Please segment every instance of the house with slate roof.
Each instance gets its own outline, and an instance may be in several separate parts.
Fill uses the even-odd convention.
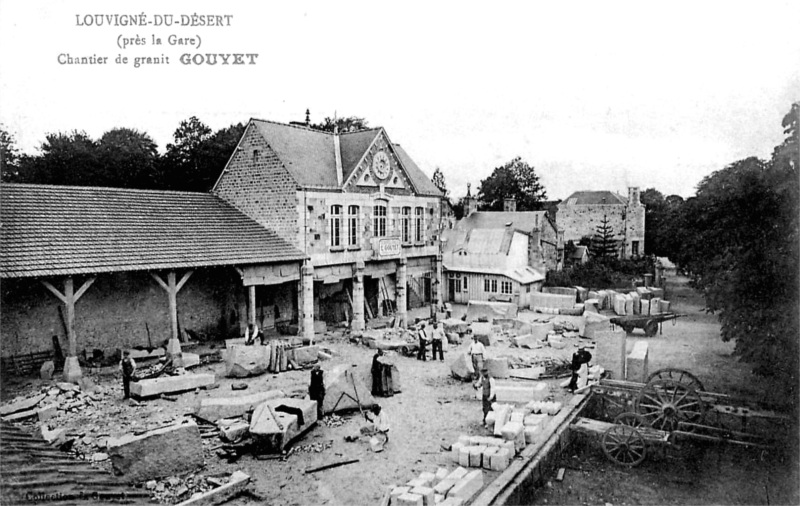
[[[214,194],[304,253],[307,259],[303,269],[304,282],[298,306],[303,308],[303,333],[311,336],[314,317],[334,323],[350,320],[354,329],[363,329],[367,318],[395,311],[404,326],[408,306],[439,302],[437,289],[441,276],[439,241],[442,195],[401,146],[392,142],[383,127],[349,133],[327,132],[299,126],[252,119],[212,190]],[[261,286],[261,279],[258,269],[244,269],[245,285]],[[261,295],[256,295],[256,307],[262,307]]]
[[[475,210],[474,197],[468,195],[466,204],[469,214],[457,222],[453,230],[443,231],[443,263],[445,274],[445,300],[458,303],[466,303],[470,301],[497,301],[514,302],[522,309],[530,306],[530,293],[541,289],[547,271],[560,268],[563,253],[558,230],[546,211],[518,212],[512,199],[506,199],[504,212],[491,211],[481,212]]]
[[[571,240],[577,245],[581,238],[595,235],[600,224],[606,219],[614,232],[620,258],[630,258],[644,255],[645,225],[645,208],[640,199],[640,191],[638,187],[629,187],[627,199],[611,191],[577,191],[558,204],[557,221],[559,229],[563,230],[565,243]]]
[[[179,331],[215,335],[242,336],[248,310],[245,273],[258,272],[260,285],[272,288],[274,306],[283,318],[296,320],[301,265],[306,255],[301,250],[215,195],[205,193],[3,183],[0,187],[0,276],[2,283],[0,326],[3,358],[53,350],[54,335],[66,351],[65,378],[71,381],[80,376],[77,357],[97,349],[108,351],[139,346],[156,347],[169,340],[177,340]]]

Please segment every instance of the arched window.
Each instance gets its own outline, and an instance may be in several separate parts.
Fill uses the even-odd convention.
[[[385,237],[387,228],[386,226],[387,216],[387,209],[385,205],[374,205],[373,228],[373,232],[375,237]]]
[[[330,245],[333,247],[338,247],[342,245],[341,237],[342,223],[342,205],[333,205],[330,209],[330,236],[331,240]]]
[[[411,230],[411,207],[402,207],[402,242],[407,243],[411,242],[412,235]]]
[[[348,208],[347,228],[348,242],[348,246],[359,246],[359,206],[351,205]]]

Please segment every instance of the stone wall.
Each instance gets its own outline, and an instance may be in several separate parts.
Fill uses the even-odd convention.
[[[112,351],[117,348],[148,345],[148,328],[152,344],[158,345],[171,336],[168,295],[148,273],[116,273],[99,275],[94,283],[76,303],[75,327],[79,354],[85,349],[90,356],[93,349]],[[2,337],[2,356],[6,357],[26,353],[52,350],[52,336],[57,335],[64,351],[67,347],[66,334],[59,313],[59,308],[66,314],[62,303],[37,280],[3,280],[0,322],[0,333]],[[177,296],[180,328],[222,337],[227,333],[239,334],[239,312],[237,298],[244,294],[238,275],[232,268],[196,269]],[[55,288],[64,289],[60,281],[52,280]],[[76,278],[76,290],[84,280]]]

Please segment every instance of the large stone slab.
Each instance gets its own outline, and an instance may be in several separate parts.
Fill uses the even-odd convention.
[[[450,368],[452,376],[457,379],[464,381],[472,380],[475,371],[470,356],[465,353],[458,353],[450,363]]]
[[[323,404],[323,413],[328,414],[341,411],[357,410],[360,404],[362,409],[370,408],[377,403],[371,393],[371,384],[367,384],[363,379],[365,376],[362,372],[363,367],[357,366],[341,365],[325,372],[325,382],[326,392]]]
[[[497,379],[504,379],[509,377],[509,371],[508,358],[504,357],[498,358],[488,358],[484,361],[484,365],[488,370],[491,376]]]
[[[548,293],[533,292],[530,294],[531,302],[531,307],[534,309],[551,309],[572,308],[574,305],[576,300],[575,295],[564,295]]]
[[[584,318],[583,329],[579,324],[579,331],[582,336],[587,338],[594,339],[597,333],[609,330],[611,329],[610,319],[603,315],[589,312],[590,313],[584,313],[583,320]]]
[[[152,431],[138,436],[126,435],[119,438],[108,438],[107,443],[107,450],[116,473],[122,474],[124,480],[131,482],[138,482],[190,472],[204,464],[202,439],[197,425],[192,420],[186,420],[181,423]]]
[[[45,393],[28,398],[22,399],[16,399],[12,402],[4,405],[0,407],[0,416],[5,416],[24,411],[29,411],[45,398]]]
[[[649,351],[647,341],[639,340],[635,342],[630,354],[628,354],[626,362],[626,381],[645,383],[649,374],[648,369]]]
[[[483,486],[483,474],[482,470],[475,470],[470,472],[449,490],[448,497],[454,497],[462,499],[466,501],[473,497]]]
[[[496,401],[499,403],[527,403],[533,400],[542,400],[547,396],[548,392],[547,382],[537,382],[521,384],[517,383],[503,383],[497,382],[495,390],[496,394]]]
[[[301,367],[307,364],[315,362],[318,360],[319,348],[316,344],[312,346],[307,346],[299,347],[289,351],[290,358],[296,362]]]
[[[127,350],[130,354],[131,358],[137,361],[155,360],[159,359],[165,355],[165,350],[162,346],[158,348],[153,348],[152,350],[144,349],[131,349]]]
[[[541,291],[542,293],[564,295],[573,297],[573,304],[576,300],[578,291],[576,288],[566,287],[543,287]]]
[[[466,321],[471,322],[476,321],[481,318],[486,318],[490,323],[496,318],[516,318],[518,311],[517,305],[513,303],[476,301],[469,301],[467,309]]]
[[[626,340],[626,332],[618,327],[612,330],[599,331],[595,333],[594,337],[595,343],[595,350],[593,355],[592,364],[596,364],[602,366],[611,375],[611,379],[625,379]]]
[[[165,394],[183,392],[211,385],[217,380],[213,373],[207,373],[197,374],[193,373],[174,376],[166,376],[132,382],[130,387],[132,397],[145,398]]]
[[[195,412],[198,417],[213,422],[220,419],[227,418],[233,418],[242,416],[250,410],[267,400],[285,397],[285,393],[280,390],[270,390],[236,397],[209,398],[201,399],[195,408]]]
[[[461,334],[466,333],[468,327],[468,323],[462,320],[453,318],[449,318],[442,321],[443,327],[446,333],[452,332],[457,334]]]
[[[251,346],[243,345],[233,345],[228,348],[225,357],[226,368],[225,377],[231,377],[240,378],[260,375],[266,373],[270,362],[270,347],[256,344]]]
[[[252,416],[250,427],[250,433],[258,448],[263,451],[272,451],[281,450],[288,444],[315,424],[317,420],[317,402],[311,400],[291,398],[279,398],[265,401],[256,408]],[[286,412],[283,408],[289,408]]]
[[[474,336],[477,336],[479,341],[486,346],[491,346],[495,341],[495,335],[493,323],[483,322],[474,322],[469,324]]]

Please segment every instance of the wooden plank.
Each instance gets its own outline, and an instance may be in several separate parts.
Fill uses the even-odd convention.
[[[306,469],[304,474],[309,474],[328,469],[350,464],[355,463],[360,461],[360,459],[352,459],[350,460],[346,460],[320,466]]]
[[[85,281],[83,284],[74,295],[74,301],[77,302],[80,298],[88,289],[94,282],[96,279],[96,277],[92,277]]]
[[[66,304],[67,300],[64,294],[63,294],[51,284],[48,281],[42,280],[39,281],[60,300],[64,303]]]

